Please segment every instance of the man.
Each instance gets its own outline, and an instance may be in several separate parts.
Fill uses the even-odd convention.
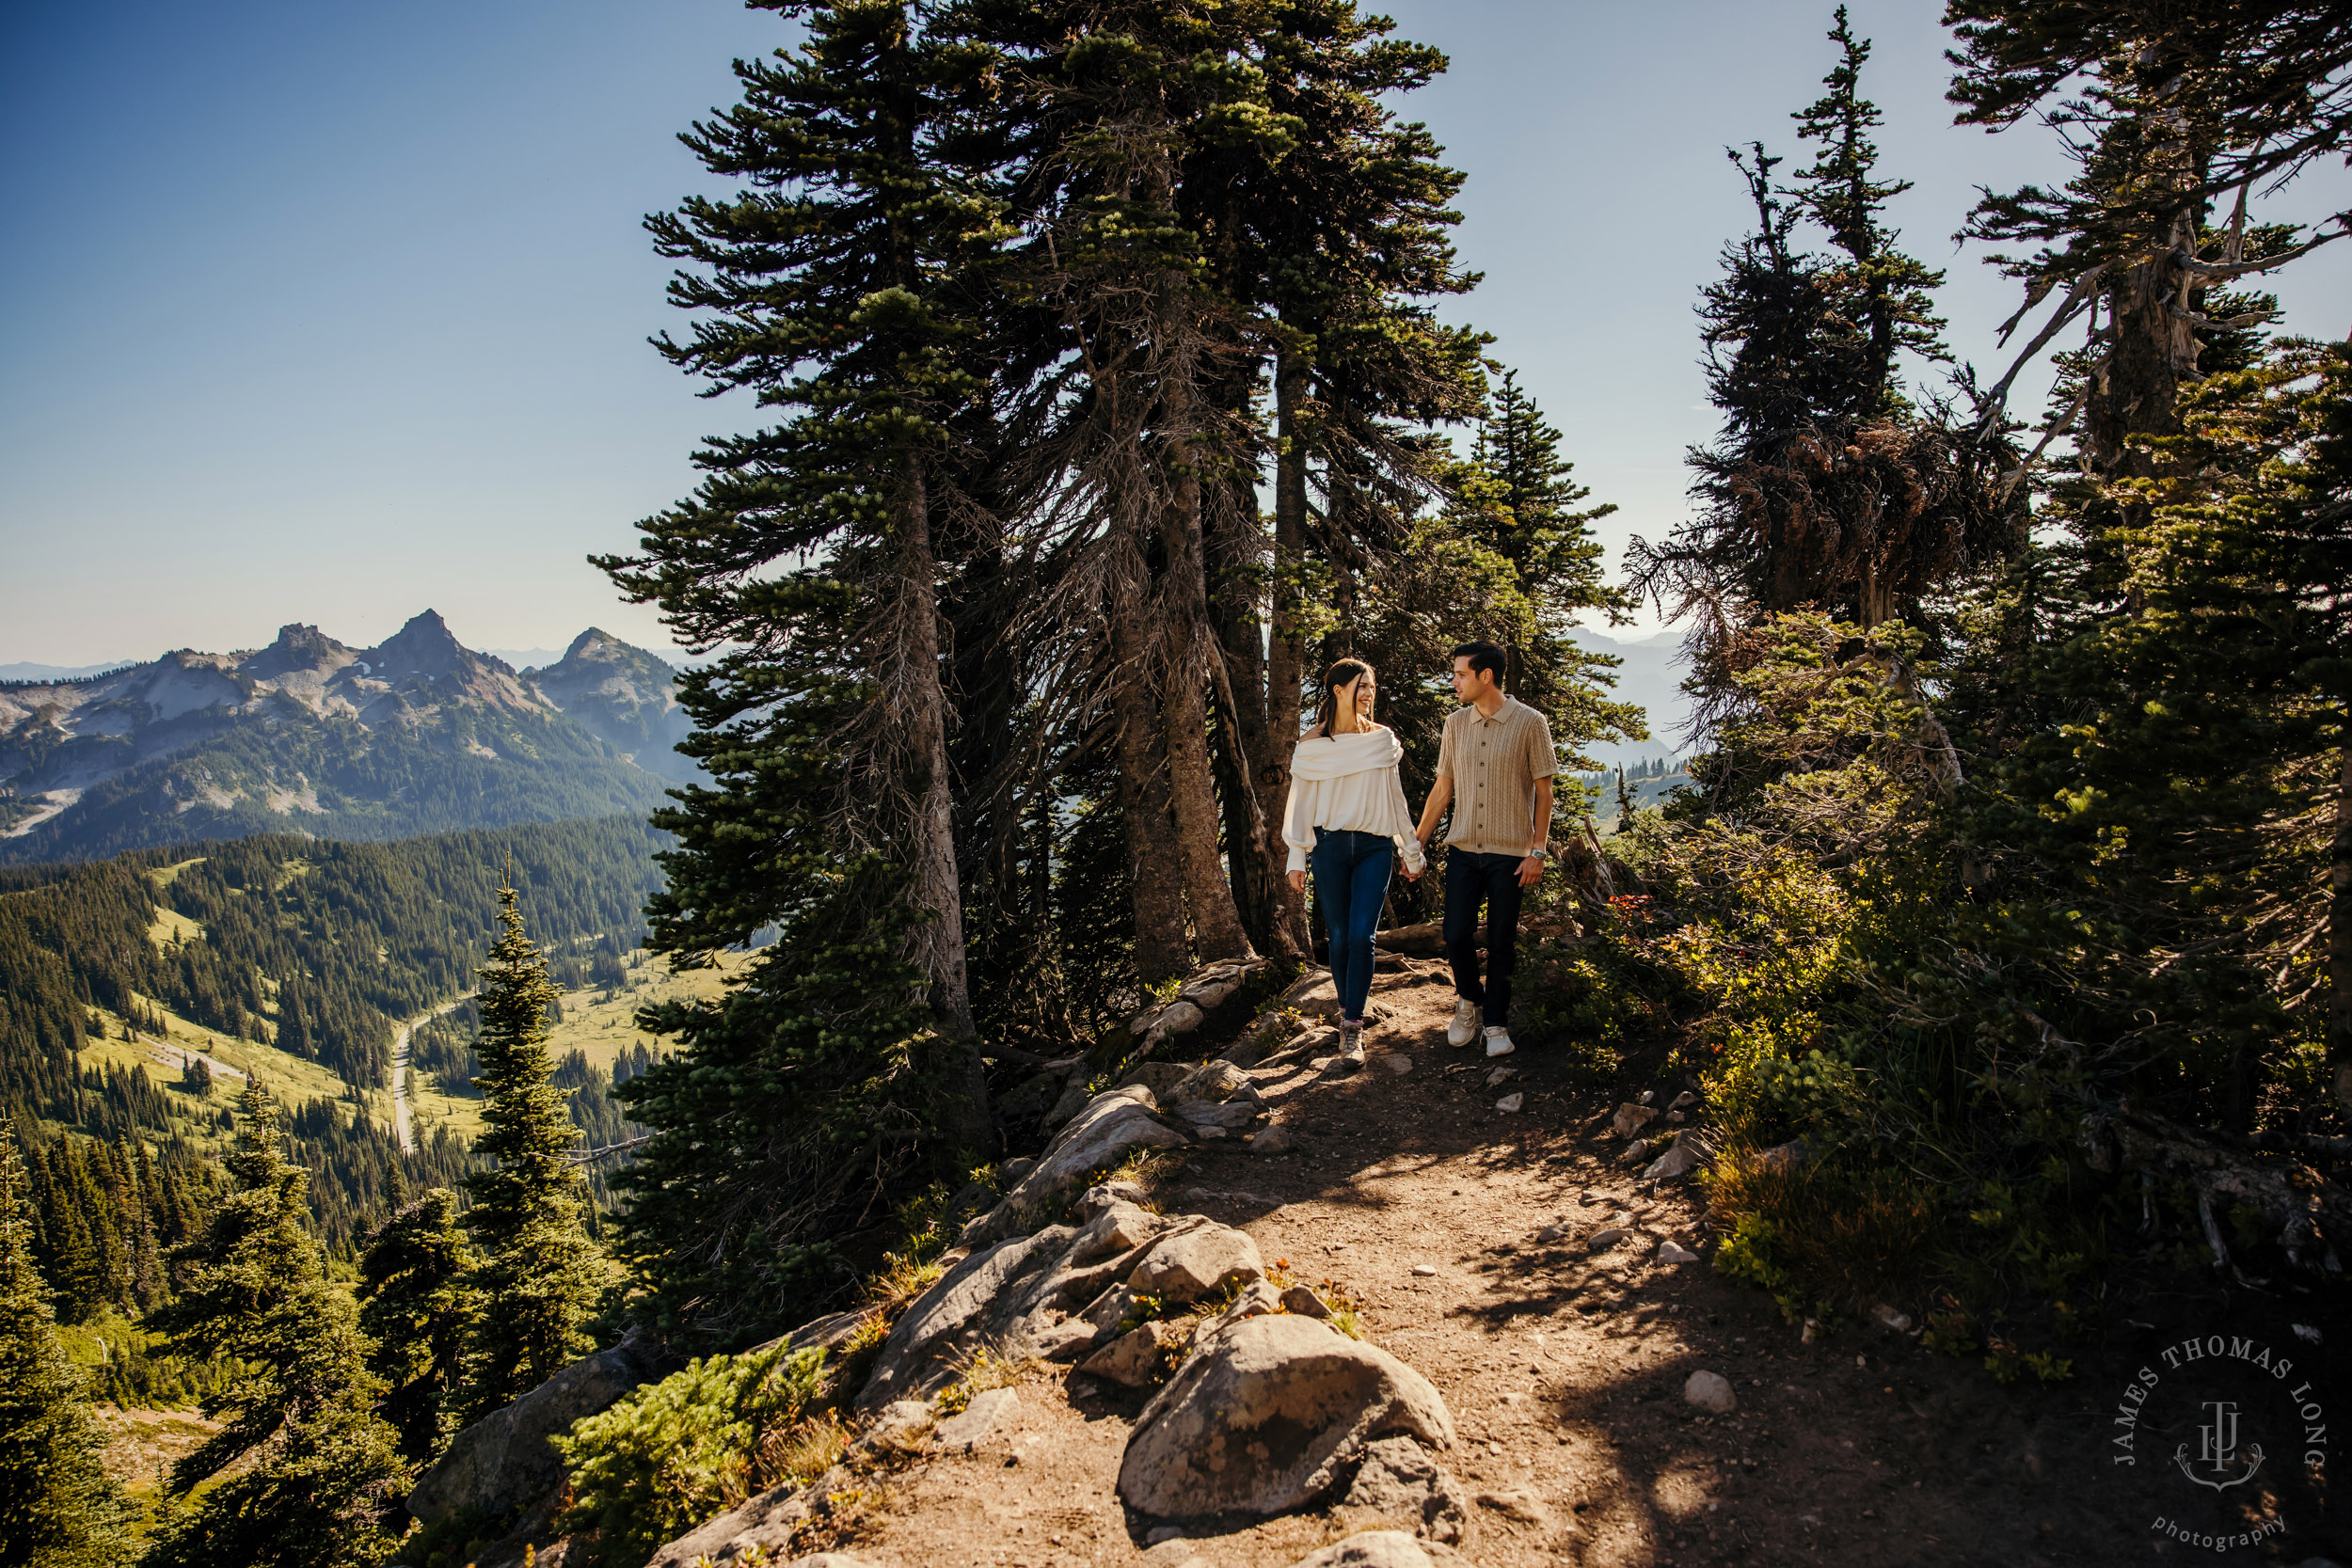
[[[1502,691],[1505,652],[1491,642],[1471,641],[1453,650],[1453,682],[1460,706],[1446,720],[1434,784],[1416,832],[1425,845],[1450,804],[1454,806],[1448,839],[1443,934],[1459,998],[1447,1039],[1452,1046],[1463,1047],[1483,1031],[1487,1056],[1502,1056],[1515,1051],[1507,1024],[1521,894],[1542,877],[1554,799],[1555,761],[1548,723],[1542,713]],[[1486,911],[1486,966],[1482,977],[1477,939],[1481,905]]]

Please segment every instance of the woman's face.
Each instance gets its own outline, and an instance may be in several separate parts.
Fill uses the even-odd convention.
[[[1341,689],[1341,711],[1345,712],[1352,711],[1359,722],[1368,722],[1372,721],[1376,694],[1376,680],[1373,672],[1367,671]]]

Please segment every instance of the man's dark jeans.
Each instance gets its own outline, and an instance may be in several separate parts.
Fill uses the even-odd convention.
[[[1443,937],[1458,996],[1482,1005],[1486,1026],[1506,1025],[1510,1002],[1510,983],[1516,961],[1516,937],[1522,895],[1518,873],[1524,856],[1469,852],[1457,848],[1447,850]],[[1482,982],[1478,951],[1478,923],[1482,903],[1486,911],[1486,972]]]

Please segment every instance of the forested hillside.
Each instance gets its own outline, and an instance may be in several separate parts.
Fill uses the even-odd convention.
[[[0,870],[0,1105],[25,1123],[41,1117],[98,1129],[105,1101],[84,1086],[74,1057],[90,1029],[93,1008],[135,1020],[152,1004],[226,1034],[270,1043],[363,1089],[385,1086],[394,1022],[468,990],[508,866],[539,929],[570,954],[566,968],[584,982],[594,938],[612,935],[623,949],[635,947],[644,901],[661,881],[652,860],[663,835],[630,818],[612,818],[436,835],[391,844],[342,844],[275,835],[122,856],[103,863]]]

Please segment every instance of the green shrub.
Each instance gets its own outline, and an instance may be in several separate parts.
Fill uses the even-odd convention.
[[[759,1455],[778,1449],[771,1440],[794,1426],[819,1390],[826,1354],[822,1349],[794,1350],[787,1341],[770,1349],[695,1360],[684,1370],[633,1393],[610,1409],[574,1423],[569,1436],[552,1438],[569,1474],[574,1498],[564,1527],[596,1531],[600,1561],[642,1563],[659,1545],[781,1478],[766,1476]]]

